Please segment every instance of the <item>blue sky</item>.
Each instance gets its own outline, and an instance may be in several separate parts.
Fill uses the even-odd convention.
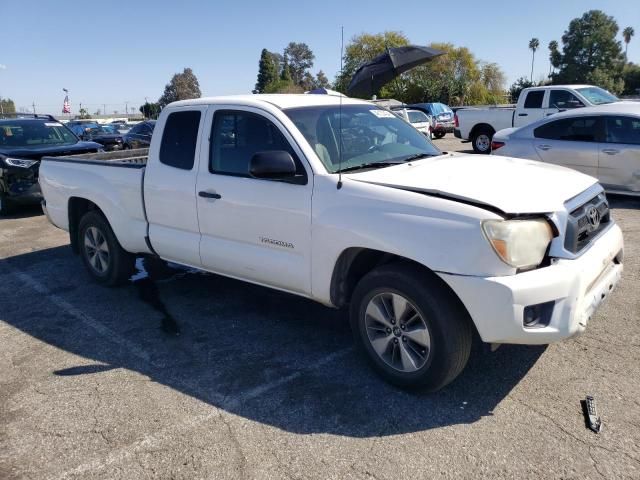
[[[0,38],[5,48],[0,51],[0,96],[13,98],[18,107],[35,105],[38,112],[59,113],[63,98],[62,87],[68,88],[74,112],[81,101],[92,112],[107,104],[107,111],[125,111],[125,101],[137,108],[146,98],[157,100],[172,75],[190,66],[199,79],[203,96],[250,92],[255,83],[259,56],[262,48],[280,52],[289,41],[307,42],[317,56],[313,71],[322,69],[332,81],[340,63],[340,25],[345,28],[345,42],[357,33],[400,29],[417,45],[442,40],[470,48],[479,59],[500,64],[510,83],[519,76],[529,75],[531,56],[527,46],[530,37],[538,37],[542,47],[536,56],[535,78],[543,76],[549,68],[546,44],[553,39],[559,40],[570,20],[593,8],[601,9],[616,18],[621,28],[632,25],[638,34],[629,45],[629,59],[640,64],[640,10],[637,0],[542,0],[524,3],[500,0],[436,2],[432,0],[410,1],[337,1],[311,2],[238,0],[234,2],[143,0],[113,0],[109,2],[24,0],[0,0]]]

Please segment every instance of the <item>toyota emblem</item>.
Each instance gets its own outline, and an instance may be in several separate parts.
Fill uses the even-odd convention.
[[[588,222],[592,229],[593,230],[597,229],[599,227],[601,219],[600,213],[596,207],[592,206],[587,211],[587,218]]]

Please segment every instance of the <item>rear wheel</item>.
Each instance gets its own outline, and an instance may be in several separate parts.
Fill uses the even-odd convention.
[[[125,251],[118,242],[109,224],[103,215],[95,211],[90,211],[83,216],[79,225],[78,239],[83,261],[92,278],[99,283],[109,286],[114,286],[122,284],[128,280],[134,272],[135,262],[135,256]]]
[[[481,128],[474,132],[472,139],[472,144],[474,152],[480,154],[489,154],[491,150],[491,143],[493,135],[493,132],[487,128]]]
[[[446,133],[447,132],[435,132],[434,135],[436,139],[440,139],[444,137]]]
[[[351,304],[351,317],[352,329],[357,343],[376,372],[391,383],[403,387],[420,387],[435,392],[455,379],[463,369],[469,357],[472,341],[472,327],[467,313],[453,293],[437,278],[431,277],[422,270],[409,264],[395,263],[374,269],[360,281],[354,292]]]

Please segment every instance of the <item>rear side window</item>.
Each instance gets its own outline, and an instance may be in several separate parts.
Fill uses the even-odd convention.
[[[599,118],[593,117],[579,116],[581,117],[562,119],[550,122],[539,127],[534,130],[534,137],[555,140],[593,142],[599,141],[601,128]]]
[[[264,117],[250,112],[242,111],[227,111],[217,111],[214,118],[212,130],[210,156],[210,171],[214,173],[249,177],[249,163],[255,153],[274,150],[285,151],[291,154],[296,164],[297,175],[306,175],[305,171],[288,141],[274,124]]]
[[[159,157],[161,163],[180,169],[189,170],[193,169],[200,118],[201,115],[200,111],[183,111],[171,113],[168,117],[164,128]]]
[[[614,143],[640,145],[640,118],[617,116],[619,117],[606,117],[606,143]]]
[[[544,95],[544,90],[539,90],[537,91],[532,91],[528,92],[524,104],[524,108],[542,108],[542,106]]]

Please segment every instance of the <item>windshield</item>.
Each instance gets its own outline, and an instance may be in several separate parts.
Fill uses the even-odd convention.
[[[0,146],[4,147],[19,148],[28,148],[33,146],[56,145],[63,145],[74,144],[78,141],[71,131],[56,121],[24,120],[16,120],[14,121],[4,121],[0,123]]]
[[[342,169],[351,168],[372,164],[390,164],[402,162],[420,156],[437,156],[441,152],[429,141],[427,137],[387,110],[380,109],[374,105],[343,105],[341,113],[338,105],[327,106],[292,108],[284,111],[297,127],[317,154],[329,172],[335,173],[339,170],[340,156],[340,140],[342,145]]]
[[[429,122],[429,119],[426,114],[420,111],[414,110],[407,111],[410,123],[422,123]]]
[[[577,91],[588,100],[588,101],[594,105],[598,105],[611,103],[620,101],[618,98],[609,92],[601,88],[597,87],[587,87],[575,89]]]

